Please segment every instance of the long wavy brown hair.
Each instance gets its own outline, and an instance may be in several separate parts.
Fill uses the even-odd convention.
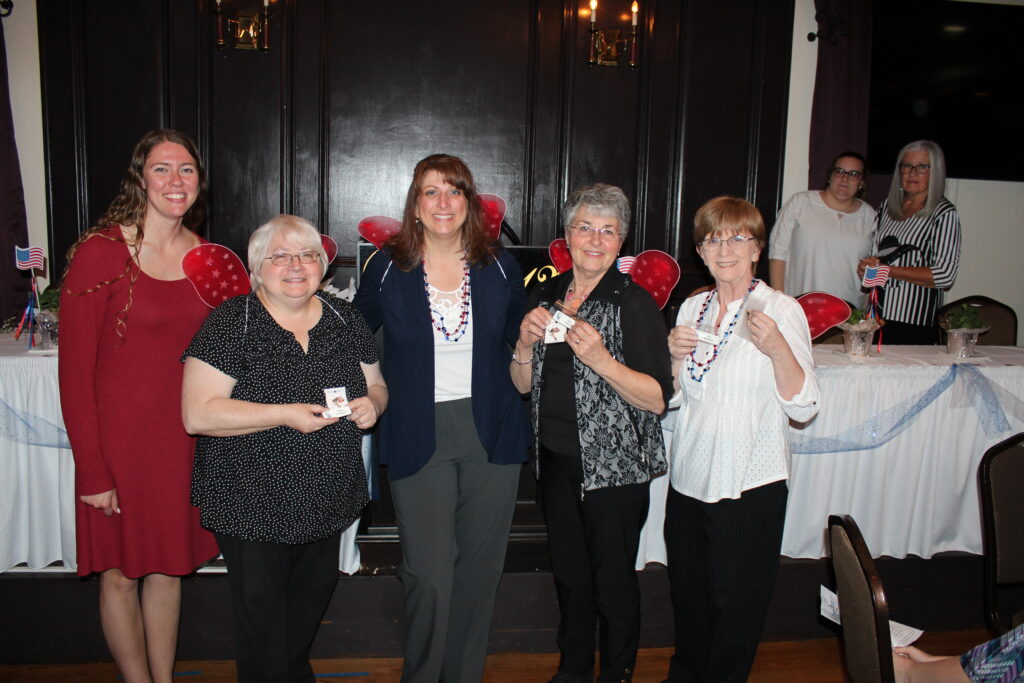
[[[128,311],[132,304],[134,284],[141,271],[138,265],[139,254],[143,241],[148,200],[144,184],[144,170],[147,157],[154,147],[164,142],[176,143],[185,148],[195,163],[198,175],[198,193],[195,201],[183,217],[183,225],[193,231],[205,220],[206,212],[207,177],[205,166],[192,139],[179,131],[171,129],[158,129],[145,134],[135,146],[129,165],[122,179],[120,190],[103,215],[68,249],[66,266],[61,279],[63,281],[79,246],[87,240],[95,237],[126,243],[130,253],[123,272],[110,280],[97,282],[95,286],[74,293],[63,287],[63,293],[73,297],[97,291],[101,287],[110,285],[126,277],[131,277],[126,305],[117,315],[117,334],[123,338]],[[111,226],[134,225],[136,234],[130,241],[125,238],[120,230],[110,231]]]
[[[388,243],[392,251],[392,261],[403,271],[410,271],[423,259],[424,228],[416,217],[417,202],[421,192],[425,175],[431,171],[437,171],[447,183],[461,190],[467,201],[467,218],[461,229],[462,244],[466,251],[467,262],[472,265],[485,264],[493,260],[497,243],[486,234],[483,221],[483,210],[478,191],[469,168],[459,157],[443,154],[434,154],[423,159],[416,165],[404,208],[401,229]]]

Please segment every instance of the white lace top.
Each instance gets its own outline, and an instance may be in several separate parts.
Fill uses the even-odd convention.
[[[473,318],[471,309],[464,336],[455,341],[445,340],[444,335],[432,325],[434,344],[434,392],[435,402],[451,401],[471,397],[473,332]],[[463,288],[461,284],[454,291],[441,291],[430,285],[427,288],[433,322],[443,319],[444,326],[450,334],[456,332],[463,305]]]

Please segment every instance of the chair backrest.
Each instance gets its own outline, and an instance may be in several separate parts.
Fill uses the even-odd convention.
[[[1024,480],[1024,431],[993,446],[987,450],[980,463],[978,473],[979,492],[981,501],[984,556],[984,597],[986,618],[991,629],[1003,634],[1012,628],[1010,615],[1001,611],[998,598],[1000,584],[1024,583]]]
[[[887,602],[879,576],[856,522],[849,515],[830,515],[828,521],[828,535],[832,563],[836,577],[847,671],[853,683],[894,683],[895,678],[893,666]]]
[[[946,304],[937,310],[937,321],[941,321],[946,313],[959,307],[963,304],[977,308],[980,317],[985,326],[991,328],[986,332],[979,335],[977,345],[988,345],[1015,346],[1017,342],[1017,316],[1014,310],[1009,306],[983,295],[971,295]],[[945,332],[941,341],[945,342]]]
[[[833,344],[843,345],[843,330],[838,327],[833,327],[817,338],[813,340],[814,344]]]

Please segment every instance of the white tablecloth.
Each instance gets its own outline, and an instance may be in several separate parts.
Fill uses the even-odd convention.
[[[16,342],[10,334],[0,335],[0,573],[23,563],[30,569],[39,569],[60,561],[66,571],[76,571],[74,465],[61,415],[55,353],[27,353],[24,337]],[[356,539],[358,520],[343,534],[338,569],[351,574],[359,569],[360,557]],[[368,453],[364,447],[364,463]]]
[[[873,555],[929,557],[942,551],[982,552],[976,477],[978,463],[986,449],[1024,428],[1024,349],[1017,347],[979,347],[977,356],[956,367],[942,347],[888,347],[857,363],[832,345],[815,346],[814,356],[823,397],[820,414],[804,428],[789,430],[794,450],[782,554],[794,558],[817,558],[827,556],[824,535],[828,514],[851,514],[857,521]],[[662,533],[668,477],[661,477],[652,486],[650,516],[644,530],[637,566],[666,561]]]
[[[16,342],[10,334],[0,338],[0,572],[22,562],[35,569],[60,561],[73,570],[76,566],[74,511],[74,467],[70,450],[59,445],[66,443],[59,403],[56,356],[26,353],[25,339]]]

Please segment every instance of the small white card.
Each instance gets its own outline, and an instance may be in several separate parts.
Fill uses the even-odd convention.
[[[544,341],[545,344],[558,343],[564,342],[566,333],[575,323],[575,319],[561,311],[556,311],[546,327]]]
[[[921,637],[924,631],[889,620],[889,625],[891,644],[893,648],[910,645]],[[820,589],[820,615],[837,624],[841,625],[841,621],[838,598],[836,594],[822,585]]]
[[[711,331],[711,326],[708,322],[704,322],[699,327],[697,321],[690,320],[676,323],[680,326],[689,327],[695,331],[698,343],[713,345],[718,345],[721,341],[721,337]]]
[[[721,336],[695,328],[698,343],[702,343],[712,345],[717,345],[721,340]]]
[[[346,387],[336,387],[334,388],[324,388],[325,404],[328,410],[323,413],[323,417],[328,418],[343,417],[351,414],[351,410],[348,403]]]

